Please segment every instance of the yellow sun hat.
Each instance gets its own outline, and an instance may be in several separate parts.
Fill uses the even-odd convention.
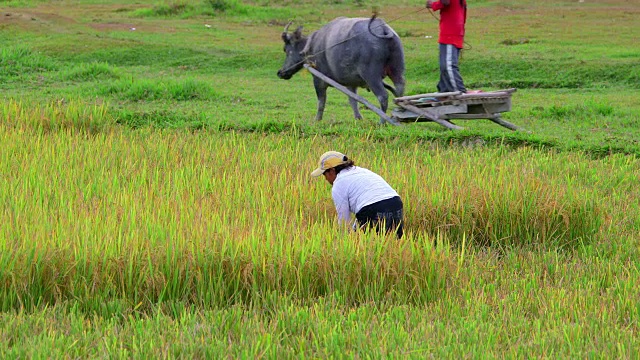
[[[327,170],[332,168],[346,163],[348,159],[346,155],[336,151],[328,151],[321,155],[319,161],[318,168],[314,170],[311,174],[312,177],[318,177],[321,175]]]

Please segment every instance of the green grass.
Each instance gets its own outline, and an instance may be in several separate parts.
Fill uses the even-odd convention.
[[[0,55],[0,78],[3,82],[14,81],[22,81],[30,75],[50,72],[58,69],[58,65],[55,60],[36,52],[31,51],[28,47],[21,46],[2,48]]]
[[[476,1],[469,4],[469,20],[461,70],[468,87],[489,90],[516,86],[512,110],[503,117],[527,130],[512,132],[487,121],[458,121],[466,130],[453,132],[431,123],[379,126],[375,114],[363,110],[364,120],[354,121],[345,95],[330,89],[323,122],[314,122],[316,101],[310,73],[303,72],[286,82],[275,77],[283,61],[280,33],[290,19],[307,34],[338,15],[369,17],[374,6],[402,37],[407,65],[407,95],[434,91],[437,80],[437,22],[417,3],[397,0],[381,4],[359,1],[159,1],[136,3],[85,0],[72,2],[4,1],[0,20],[0,92],[0,203],[0,337],[2,358],[216,358],[227,357],[396,358],[637,358],[640,280],[639,248],[640,108],[637,95],[640,78],[640,53],[636,50],[638,9],[623,0],[557,3]],[[406,236],[400,241],[373,234],[347,233],[337,228],[328,184],[308,177],[320,153],[330,149],[345,151],[359,164],[381,174],[401,194],[406,208]],[[376,103],[369,92],[359,93]]]
[[[92,62],[94,63],[82,63],[75,67],[67,71],[62,74],[62,78],[71,82],[76,82],[117,79],[119,78],[118,71],[107,63]]]
[[[239,17],[253,21],[264,21],[276,17],[286,18],[292,16],[291,10],[286,7],[278,6],[273,6],[269,3],[263,4],[249,5],[237,0],[207,0],[195,2],[181,1],[164,2],[156,4],[152,7],[135,10],[129,15],[132,17],[143,17],[191,18],[203,16],[219,17],[220,16],[230,16]]]
[[[217,96],[210,85],[193,79],[187,79],[181,82],[173,81],[167,82],[143,80],[138,81],[126,80],[119,81],[105,85],[101,91],[102,95],[108,96],[110,95],[122,100],[137,101],[169,100],[178,101],[200,100],[216,98]]]

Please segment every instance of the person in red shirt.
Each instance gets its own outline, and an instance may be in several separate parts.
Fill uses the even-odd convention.
[[[466,0],[439,0],[437,1],[427,0],[426,7],[434,11],[440,11],[439,36],[439,52],[440,78],[437,88],[439,92],[452,92],[459,91],[463,93],[467,92],[460,74],[458,65],[461,48],[463,48],[467,10]]]

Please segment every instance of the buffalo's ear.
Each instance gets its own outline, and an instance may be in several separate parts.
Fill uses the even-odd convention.
[[[283,41],[286,43],[290,43],[290,36],[287,32],[283,32],[281,36]]]
[[[303,38],[302,37],[302,32],[303,26],[299,26],[295,31],[293,34],[294,38],[297,39]]]

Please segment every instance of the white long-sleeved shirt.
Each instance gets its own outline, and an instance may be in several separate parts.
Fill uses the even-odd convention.
[[[371,204],[394,197],[399,195],[381,176],[367,169],[355,166],[339,171],[333,184],[332,191],[332,196],[338,216],[339,223],[348,223],[350,220],[350,213],[356,214],[364,207]]]

